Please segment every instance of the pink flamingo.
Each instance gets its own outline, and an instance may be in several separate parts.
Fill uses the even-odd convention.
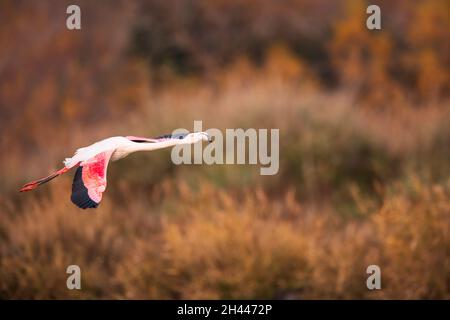
[[[134,152],[155,150],[182,144],[191,144],[202,141],[207,141],[212,142],[210,136],[205,132],[196,132],[198,133],[178,134],[174,135],[170,134],[157,137],[153,139],[133,136],[118,136],[105,139],[83,148],[78,149],[73,157],[64,159],[64,167],[48,176],[38,180],[27,183],[20,190],[20,192],[29,191],[65,173],[71,169],[77,167],[72,186],[71,200],[74,204],[83,209],[90,208],[97,208],[102,198],[102,194],[106,188],[106,178],[107,168],[109,161],[116,161],[125,157]]]

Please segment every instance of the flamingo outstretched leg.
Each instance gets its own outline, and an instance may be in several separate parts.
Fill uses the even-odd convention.
[[[70,168],[64,167],[63,168],[55,172],[48,176],[41,179],[30,182],[24,185],[19,191],[22,192],[28,191],[32,190],[45,183],[50,181],[55,178],[61,175],[70,170]]]

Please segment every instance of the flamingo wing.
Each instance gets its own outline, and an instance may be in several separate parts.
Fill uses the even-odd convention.
[[[149,138],[134,136],[126,136],[126,138],[133,142],[142,143],[142,142],[153,143],[158,142],[158,139]]]
[[[81,163],[75,174],[72,186],[71,200],[74,204],[83,209],[90,208],[97,208],[102,198],[102,193],[105,191],[107,182],[106,178],[107,168],[110,159],[115,150],[109,150],[98,154],[94,157]]]

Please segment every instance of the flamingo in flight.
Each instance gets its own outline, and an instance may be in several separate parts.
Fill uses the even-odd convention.
[[[111,137],[97,142],[89,146],[78,149],[72,158],[67,158],[63,161],[64,167],[48,176],[38,180],[30,182],[24,185],[19,191],[23,192],[32,190],[45,183],[65,173],[73,168],[77,167],[72,186],[71,200],[74,204],[83,209],[90,208],[97,208],[102,198],[102,195],[106,188],[106,174],[109,161],[116,161],[123,158],[132,153],[139,151],[147,151],[160,149],[183,144],[191,144],[203,141],[207,141],[211,142],[211,137],[205,132],[195,132],[197,133],[177,134],[169,134],[160,136],[156,138],[148,138],[132,136],[121,136]]]

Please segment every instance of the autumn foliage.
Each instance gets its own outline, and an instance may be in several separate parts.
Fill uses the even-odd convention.
[[[268,1],[184,1],[78,1],[82,10],[82,31],[69,31],[65,27],[67,1],[0,1],[0,161],[0,299],[87,299],[104,298],[163,299],[223,298],[338,299],[450,299],[450,139],[449,68],[450,9],[447,1],[391,1],[381,3],[383,30],[370,31],[365,28],[366,1]],[[202,120],[204,128],[280,128],[280,172],[273,176],[260,176],[258,165],[172,165],[169,150],[135,154],[109,166],[108,187],[99,209],[82,211],[70,203],[70,173],[31,193],[20,194],[16,191],[24,183],[61,167],[61,161],[77,148],[112,135],[156,136],[180,127],[192,130],[193,120]],[[366,268],[373,263],[382,269],[382,290],[368,291]],[[82,290],[67,290],[67,265],[78,264],[82,271]]]

